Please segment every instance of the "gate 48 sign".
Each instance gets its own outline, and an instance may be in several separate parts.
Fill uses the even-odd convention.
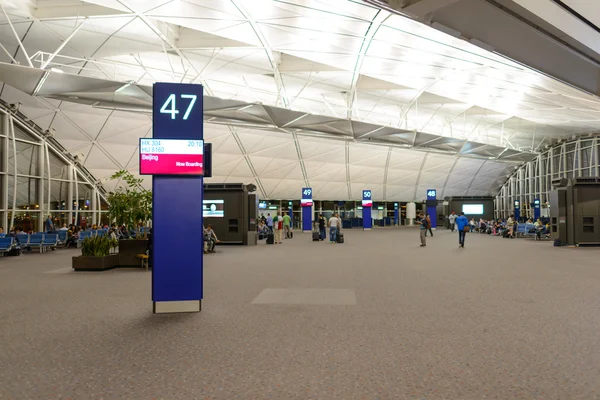
[[[427,192],[427,200],[435,200],[437,196],[437,193],[435,189],[428,189]]]

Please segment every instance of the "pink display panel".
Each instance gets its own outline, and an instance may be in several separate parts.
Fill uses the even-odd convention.
[[[301,199],[301,206],[306,207],[314,205],[312,199]]]
[[[372,207],[372,200],[362,200],[362,206],[365,207]]]
[[[140,139],[140,157],[139,161],[140,169],[140,175],[202,175],[204,171],[203,164],[203,155],[204,145],[202,140],[151,139]]]

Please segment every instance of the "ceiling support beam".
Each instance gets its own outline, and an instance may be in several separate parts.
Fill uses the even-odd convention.
[[[471,187],[477,176],[481,170],[487,162],[487,160],[485,160],[480,166],[477,170],[473,176],[470,183],[465,192],[466,195],[468,195],[468,193]]]
[[[88,19],[86,17],[73,31],[61,44],[51,56],[44,62],[42,64],[40,68],[45,69],[67,44],[75,35],[85,23]]]
[[[5,10],[4,6],[3,5],[1,1],[0,3],[0,7],[16,39],[19,44],[19,48],[22,50],[29,65],[29,67],[33,68],[34,67],[30,58],[24,46],[9,17]]]
[[[300,141],[298,137],[297,133],[293,132],[292,135],[294,142],[297,154],[298,159],[303,176],[304,181],[305,183],[305,187],[311,187],[310,183],[309,182],[309,178],[305,167],[304,160],[302,153]]]
[[[371,22],[363,39],[359,53],[353,72],[353,76],[351,86],[347,96],[348,109],[347,110],[347,118],[353,118],[352,111],[357,98],[356,87],[360,77],[360,72],[367,52],[374,37],[383,23],[388,19],[391,14],[388,12],[380,9]],[[356,118],[359,116],[353,116]],[[357,111],[358,107],[356,107]]]
[[[348,199],[352,199],[351,177],[350,170],[350,142],[346,140],[345,145],[345,155],[346,177],[346,181],[348,193]]]
[[[440,198],[443,199],[444,197],[445,191],[450,178],[460,158],[461,157],[456,157],[453,164],[452,165],[447,176],[443,187],[442,190]]]
[[[391,158],[393,147],[389,146],[387,154],[386,161],[384,172],[383,189],[383,198],[386,202],[387,200],[387,188],[388,174]]]
[[[425,165],[429,153],[425,153],[425,156],[424,156],[420,167],[418,173],[417,180],[415,186],[413,197],[413,201],[416,201],[417,197],[417,192],[419,185],[421,174]]]

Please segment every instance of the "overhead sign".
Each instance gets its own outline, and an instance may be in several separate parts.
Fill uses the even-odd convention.
[[[139,163],[140,175],[204,175],[203,163],[204,145],[203,140],[154,139],[140,139],[139,148],[139,152],[140,158]]]
[[[372,207],[372,194],[371,190],[363,190],[363,194],[362,205],[364,207]]]
[[[310,188],[304,188],[302,189],[301,206],[306,207],[312,206],[313,205],[312,194],[312,189]]]
[[[426,195],[427,193],[427,200],[436,200],[437,196],[437,192],[436,189],[428,189]]]

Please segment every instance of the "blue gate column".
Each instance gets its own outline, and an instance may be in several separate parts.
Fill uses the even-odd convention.
[[[201,239],[203,223],[203,176],[181,175],[153,175],[153,242],[152,293],[153,309],[154,313],[186,312],[200,312],[203,295],[203,248]],[[153,139],[179,139],[193,144],[203,139],[203,89],[202,85],[188,84],[156,83],[153,87]]]
[[[302,191],[301,203],[302,213],[302,232],[311,232],[313,228],[313,211],[312,188],[303,188]]]
[[[372,226],[372,190],[363,190],[362,206],[363,226],[363,230],[371,230]]]
[[[426,213],[430,215],[431,223],[431,228],[437,228],[437,193],[436,189],[427,189]]]
[[[398,203],[394,203],[394,224],[397,226],[399,226],[399,205]]]
[[[514,200],[514,213],[515,221],[519,221],[520,219],[520,201],[518,200]]]
[[[536,198],[535,200],[534,198],[534,220],[537,221],[541,216],[541,206],[540,199]]]

